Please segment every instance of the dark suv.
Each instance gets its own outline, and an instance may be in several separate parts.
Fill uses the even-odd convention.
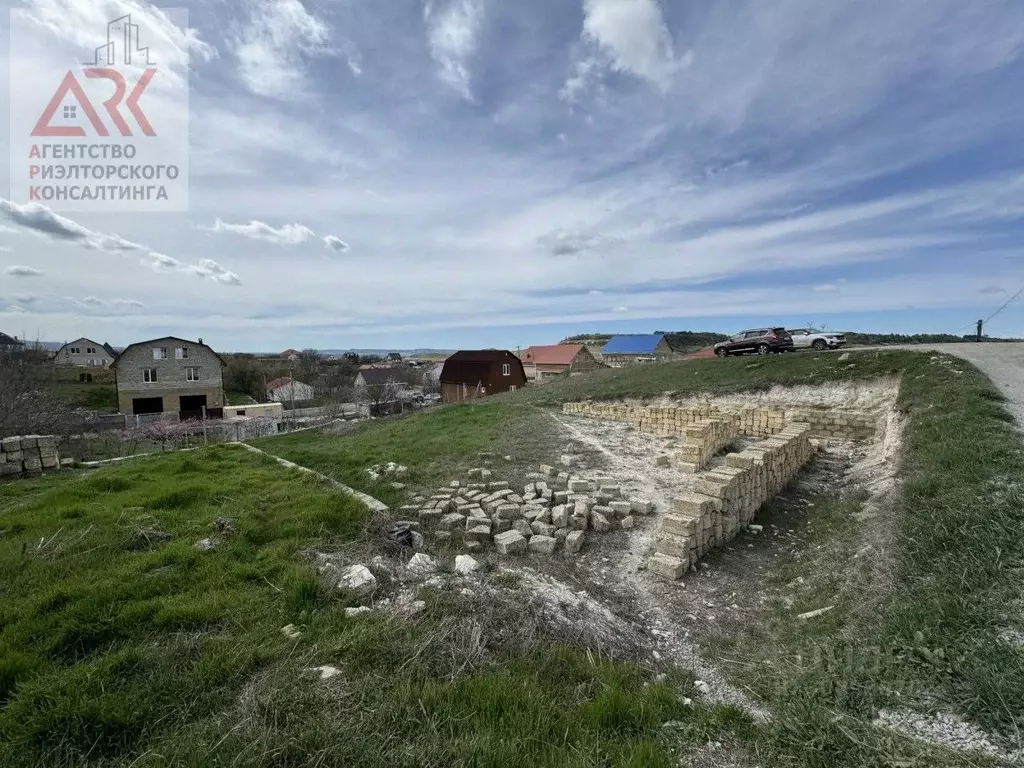
[[[729,339],[714,345],[715,355],[722,358],[735,354],[757,353],[763,355],[771,353],[780,353],[796,350],[791,335],[782,327],[746,330],[734,335]]]

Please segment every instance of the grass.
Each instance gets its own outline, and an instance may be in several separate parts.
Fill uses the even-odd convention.
[[[57,397],[70,407],[91,410],[117,412],[117,405],[116,386],[112,384],[73,382],[62,382],[55,385]]]
[[[559,646],[525,647],[489,635],[483,656],[451,627],[471,627],[478,616],[448,595],[434,595],[416,622],[343,616],[344,596],[325,595],[295,552],[309,546],[364,547],[363,513],[347,498],[227,446],[143,460],[81,477],[27,481],[0,487],[0,764],[8,765],[587,765],[670,765],[679,748],[724,736],[744,743],[771,766],[965,765],[964,760],[894,737],[869,725],[879,706],[958,711],[991,732],[1013,736],[1024,724],[1024,655],[999,638],[1003,627],[1020,627],[1019,586],[1024,567],[1024,456],[997,389],[969,364],[913,352],[881,351],[853,355],[809,355],[673,363],[599,372],[465,405],[365,424],[341,435],[300,434],[255,441],[267,451],[316,469],[393,504],[449,478],[487,451],[535,464],[558,452],[544,408],[577,399],[647,398],[762,390],[774,386],[901,375],[899,407],[906,419],[904,482],[893,516],[897,537],[886,591],[879,594],[872,564],[852,558],[864,535],[851,520],[862,499],[835,494],[815,504],[816,536],[803,560],[783,561],[772,578],[787,582],[802,572],[820,574],[794,607],[775,606],[749,634],[722,639],[722,648],[746,663],[728,668],[737,682],[754,689],[773,714],[772,724],[755,729],[729,710],[682,706],[688,683],[657,684],[645,670]],[[218,514],[237,518],[240,532],[213,553],[198,553],[192,546]],[[368,481],[364,468],[391,460],[409,466],[406,490]],[[169,543],[140,547],[132,521],[146,514],[174,536]],[[305,666],[334,663],[344,674],[320,685],[300,680]],[[793,623],[793,613],[835,603],[837,608],[817,621]],[[288,642],[279,631],[285,623],[302,624],[303,637]],[[665,720],[682,723],[667,736]]]
[[[409,765],[667,766],[677,744],[743,725],[733,712],[683,706],[676,688],[653,682],[651,672],[558,646],[518,647],[485,635],[450,643],[440,626],[472,628],[474,611],[459,611],[445,595],[428,596],[429,610],[417,621],[344,615],[350,596],[326,593],[297,552],[309,546],[331,550],[362,545],[366,513],[349,497],[238,448],[218,447],[148,459],[86,473],[0,485],[0,764],[7,766]],[[233,517],[239,529],[212,552],[197,551],[195,541],[217,535],[210,526],[219,515]],[[324,664],[337,665],[344,674],[328,682],[305,679],[303,669]],[[299,640],[287,640],[280,628],[290,623],[302,626]],[[684,729],[667,737],[660,726],[671,719]],[[170,533],[170,541],[157,541],[153,531]]]
[[[256,403],[257,401],[246,393],[232,390],[226,390],[225,392],[226,404],[230,406],[242,406]]]

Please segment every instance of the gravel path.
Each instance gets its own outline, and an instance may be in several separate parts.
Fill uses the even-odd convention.
[[[962,343],[960,344],[908,345],[895,348],[916,351],[932,351],[945,353],[961,357],[974,365],[987,375],[1008,399],[1007,407],[1013,415],[1020,426],[1024,428],[1024,343]],[[860,348],[860,349],[877,351],[880,347]]]

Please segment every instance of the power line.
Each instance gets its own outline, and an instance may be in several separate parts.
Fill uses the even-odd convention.
[[[982,321],[982,325],[987,325],[992,319],[998,315],[1017,299],[1023,295],[1024,295],[1024,286],[1022,286],[1020,290],[1009,299],[994,312]],[[955,335],[963,331],[967,330],[976,325],[976,323],[971,323],[955,331],[950,335]]]
[[[1021,289],[1008,300],[998,309],[984,321],[986,324],[1005,309],[1018,298],[1022,295],[1024,295],[1024,285]]]

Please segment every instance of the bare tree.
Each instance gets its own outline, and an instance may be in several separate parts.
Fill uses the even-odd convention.
[[[371,416],[384,415],[394,408],[405,386],[391,378],[385,381],[376,383],[369,383],[356,389],[359,404],[364,405]]]
[[[26,434],[63,434],[70,425],[70,409],[56,395],[49,380],[46,367],[21,359],[1,359],[0,364],[0,436],[12,436]]]

